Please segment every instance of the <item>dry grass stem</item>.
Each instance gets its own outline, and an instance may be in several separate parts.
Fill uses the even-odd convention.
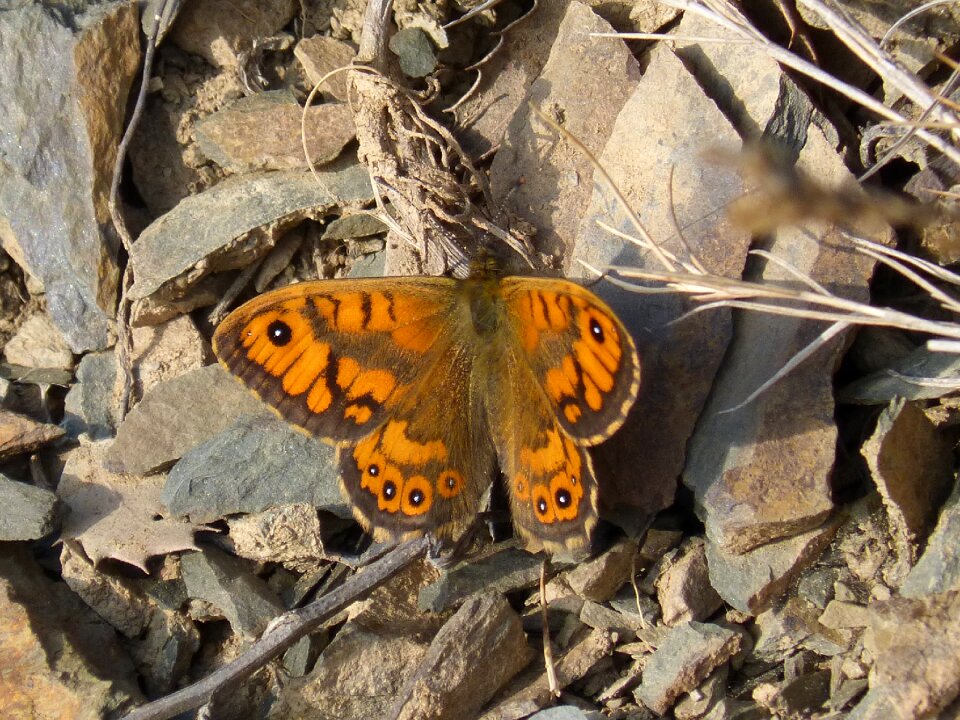
[[[610,267],[619,277],[607,276],[608,281],[633,292],[638,286],[621,278],[659,282],[664,284],[659,292],[678,292],[705,302],[674,322],[679,322],[690,315],[719,307],[744,309],[834,323],[885,326],[928,334],[941,338],[960,339],[960,326],[950,322],[928,320],[889,308],[877,307],[835,296],[806,278],[803,282],[810,290],[797,289],[780,284],[755,283],[719,276],[678,271],[669,272],[623,267]],[[890,255],[886,248],[862,239],[852,238],[854,249],[879,260],[926,290],[932,287],[927,280]],[[959,308],[955,301],[942,293],[937,295],[946,309]],[[802,273],[781,260],[776,263],[795,277],[802,278]],[[941,268],[937,268],[937,275],[949,274],[953,283],[960,282],[960,278]],[[926,262],[911,257],[912,264],[926,271]],[[585,267],[599,274],[597,269],[583,262]],[[641,292],[652,292],[652,288],[643,288]],[[753,252],[771,258],[765,253]]]

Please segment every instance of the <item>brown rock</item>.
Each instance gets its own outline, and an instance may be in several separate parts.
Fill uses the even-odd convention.
[[[214,66],[236,70],[240,68],[242,53],[251,51],[256,40],[272,36],[285,26],[295,15],[298,7],[295,0],[283,0],[279,2],[263,3],[256,0],[205,0],[183,6],[169,34],[169,39],[185,51],[201,56]]]
[[[571,0],[557,0],[537,6],[534,14],[520,22],[511,30],[509,39],[500,50],[479,68],[479,81],[477,89],[456,110],[457,125],[463,128],[458,138],[467,153],[473,157],[484,155],[501,142],[511,119],[524,100],[530,87],[539,75],[547,61],[559,27]]]
[[[830,672],[826,670],[818,670],[778,684],[764,683],[754,689],[753,698],[776,717],[811,717],[821,709],[829,697]]]
[[[105,455],[105,466],[114,472],[147,474],[169,466],[190,449],[226,430],[242,415],[261,415],[267,412],[263,404],[243,388],[219,366],[213,365],[195,370],[156,386],[127,416],[118,429],[116,439]]]
[[[137,397],[142,398],[144,394],[159,384],[198,369],[212,362],[214,358],[208,342],[199,332],[189,316],[180,316],[165,323],[132,329],[133,343],[132,364]]]
[[[179,289],[172,291],[177,297],[166,297],[164,292],[135,300],[132,305],[131,314],[131,323],[133,327],[156,325],[164,323],[203,307],[214,305],[225,295],[231,283],[231,277],[227,274],[219,274],[205,277],[195,284],[185,289]]]
[[[636,541],[626,539],[619,542],[596,558],[577,564],[562,576],[571,591],[579,597],[597,602],[603,602],[610,599],[624,584],[630,581],[634,558],[637,550]]]
[[[5,410],[0,410],[0,461],[8,459],[17,455],[30,452],[55,441],[64,435],[64,430],[55,425],[37,422],[27,417]]]
[[[739,406],[823,331],[822,323],[747,312],[738,319],[737,338],[716,381],[713,394],[692,442],[683,481],[695,492],[708,537],[729,552],[741,553],[770,541],[819,526],[832,507],[829,479],[834,463],[836,436],[831,372],[846,346],[838,337],[819,350],[816,359],[797,368],[747,405]],[[747,142],[761,135],[797,154],[796,168],[828,186],[852,183],[852,177],[835,149],[836,142],[813,124],[813,104],[762,49],[748,49],[725,43],[710,43],[678,51]],[[843,240],[835,226],[810,221],[802,227],[780,228],[766,248],[772,255],[846,298],[865,300],[872,262],[843,250]],[[776,263],[748,265],[744,279],[790,285],[798,283],[796,277]],[[688,14],[677,29],[681,34],[723,34],[716,26]],[[888,240],[889,230],[863,233],[880,241]]]
[[[454,718],[473,717],[497,691],[529,662],[533,654],[527,644],[518,616],[499,594],[489,593],[467,601],[437,634],[415,673],[401,689],[398,702],[389,716],[397,718]]]
[[[704,138],[719,144],[741,143],[738,134],[669,47],[654,48],[650,62],[633,95],[622,108],[600,160],[652,236],[667,250],[682,258],[687,254],[674,229],[678,221],[684,229],[684,240],[709,271],[719,275],[739,276],[750,241],[748,234],[732,227],[716,209],[742,194],[742,180],[729,169],[708,165],[703,162]],[[606,517],[635,529],[643,528],[644,520],[673,502],[677,478],[682,472],[688,442],[731,334],[729,315],[720,310],[674,322],[696,305],[678,295],[661,295],[652,300],[600,282],[593,288],[615,309],[637,342],[642,368],[640,395],[623,429],[593,452],[598,474],[605,473],[600,501]],[[599,183],[582,223],[569,270],[594,280],[595,274],[580,267],[581,261],[599,269],[612,265],[664,268],[629,242],[616,238],[596,223],[603,222],[622,232],[635,233],[632,224],[605,184]]]
[[[388,717],[389,710],[412,669],[418,665],[426,653],[428,645],[414,635],[380,634],[369,632],[348,624],[323,651],[314,668],[306,677],[291,679],[285,682],[281,694],[271,712],[273,718],[329,717],[347,720]]]
[[[67,542],[62,545],[60,557],[63,579],[71,590],[75,593],[106,622],[127,638],[134,638],[141,634],[149,622],[154,608],[150,602],[134,588],[133,583],[127,579],[96,571],[93,563],[76,551],[74,543]]]
[[[528,102],[558,121],[593,153],[598,154],[603,148],[619,112],[636,87],[640,74],[638,64],[623,41],[610,37],[590,37],[589,33],[611,33],[613,28],[582,3],[575,1],[568,6],[546,64],[512,119],[490,170],[491,190],[495,198],[537,228],[538,249],[565,257],[575,240],[580,223],[591,197],[593,168],[589,157],[560,138],[533,115]],[[598,84],[597,77],[606,79]]]
[[[960,553],[956,552],[960,544],[960,484],[957,485],[941,512],[937,525],[928,542],[924,553],[904,581],[900,589],[902,595],[906,597],[917,597],[927,594],[949,590],[960,590]]]
[[[641,545],[638,551],[639,558],[648,564],[658,561],[671,550],[679,545],[683,539],[683,532],[678,530],[662,530],[651,527],[645,534]]]
[[[356,54],[356,50],[350,44],[322,35],[314,36],[300,40],[294,49],[294,55],[299,60],[310,86],[315,85],[328,73],[338,68],[349,66]],[[348,101],[346,73],[340,72],[329,78],[320,90],[341,101]]]
[[[683,695],[672,709],[675,720],[697,720],[705,715],[719,702],[724,698],[729,674],[727,665],[723,665],[713,673],[693,691]]]
[[[706,555],[705,544],[701,538],[692,538],[690,542],[681,547],[681,552],[662,571],[656,581],[657,595],[661,610],[664,624],[671,626],[691,620],[704,621],[722,606],[723,601],[710,584]]]
[[[0,647],[4,648],[0,662],[0,716],[12,720],[59,720],[63,718],[99,718],[122,713],[142,701],[132,666],[117,644],[114,632],[62,584],[51,581],[35,563],[27,549],[7,544],[0,547]]]
[[[865,627],[869,624],[870,614],[867,607],[859,604],[837,600],[831,600],[818,620],[824,627],[835,629]]]
[[[75,539],[94,563],[110,558],[132,565],[147,573],[147,562],[149,558],[195,548],[193,541],[194,525],[168,517],[160,497],[165,478],[160,476],[117,475],[104,469],[104,456],[111,443],[107,441],[96,443],[85,443],[67,453],[57,493],[69,510],[61,534],[64,539]]]
[[[234,552],[241,557],[263,562],[278,562],[291,569],[303,572],[314,566],[324,555],[321,539],[321,526],[315,507],[304,503],[269,508],[265,511],[228,519],[229,533]]]
[[[792,653],[812,634],[819,630],[818,623],[819,610],[812,608],[798,598],[790,598],[782,605],[760,613],[756,616],[756,641],[751,654],[753,659],[769,662],[775,662]]]
[[[558,658],[554,652],[557,683],[561,689],[582,678],[603,658],[609,655],[613,649],[613,642],[609,634],[601,630],[591,630],[577,636],[562,657]],[[523,675],[515,681],[497,704],[480,716],[480,720],[499,720],[511,717],[523,717],[548,704],[553,698],[548,686],[546,674],[538,669]],[[518,710],[526,709],[525,714],[515,715]]]
[[[424,585],[437,577],[438,571],[430,561],[425,559],[408,566],[405,570],[374,590],[365,600],[354,603],[346,613],[351,623],[373,632],[389,634],[416,634],[423,637],[433,637],[452,613],[448,612],[434,613],[422,611],[418,606],[419,591]]]
[[[739,555],[727,552],[714,543],[707,543],[707,558],[712,586],[726,602],[741,612],[755,614],[764,610],[817,558],[836,533],[839,522],[835,520],[827,525],[781,541],[768,544]]]
[[[677,18],[681,12],[679,8],[668,6],[656,0],[638,0],[631,9],[629,17],[633,31],[649,33],[662,31],[665,26]]]
[[[656,713],[665,714],[683,693],[693,690],[717,668],[722,665],[738,651],[742,642],[739,634],[716,626],[692,622],[677,627],[669,633],[664,641],[650,657],[644,667],[642,684],[634,693],[637,699]]]
[[[861,450],[885,505],[898,554],[910,567],[916,560],[918,546],[925,538],[953,481],[951,447],[919,407],[902,399],[895,399],[880,416],[874,433]]]
[[[579,614],[579,618],[582,623],[593,628],[605,631],[610,634],[616,633],[618,640],[622,642],[633,640],[636,636],[637,631],[643,628],[643,623],[637,614],[626,614],[599,603],[587,600],[583,602]]]
[[[62,334],[45,313],[39,313],[29,317],[7,343],[3,351],[4,356],[9,363],[32,368],[60,368],[70,370],[73,366],[73,355]]]
[[[691,447],[684,480],[696,493],[708,537],[730,553],[742,553],[770,541],[817,527],[833,508],[829,480],[835,459],[836,433],[830,369],[838,362],[845,345],[836,339],[818,352],[817,361],[804,364],[747,405],[726,413],[743,401],[823,330],[821,324],[749,312],[741,317],[736,344],[729,355]],[[770,250],[824,286],[839,288],[846,298],[865,298],[870,265],[837,249],[842,242],[834,229],[808,227],[804,230],[782,229]],[[817,128],[810,127],[799,165],[810,168],[826,181],[848,176],[842,162]],[[763,274],[762,282],[792,283],[796,280],[786,270],[770,263]]]
[[[240,99],[196,124],[195,133],[201,151],[214,162],[226,170],[237,173],[261,170],[282,170],[308,167],[301,138],[305,129],[309,157],[316,167],[334,159],[355,136],[352,111],[346,103],[325,103],[311,106],[306,112],[305,128],[302,123],[304,111],[289,90],[267,92]]]
[[[870,689],[865,697],[848,715],[853,720],[932,717],[947,707],[960,693],[960,592],[951,591],[915,600],[898,598],[871,606],[871,628],[865,639],[865,645],[876,659],[869,678]]]

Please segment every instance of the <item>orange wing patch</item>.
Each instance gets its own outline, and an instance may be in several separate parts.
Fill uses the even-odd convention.
[[[524,349],[529,353],[537,349],[541,334],[546,331],[561,332],[570,325],[571,296],[541,289],[530,289],[520,301],[518,311],[520,316]]]
[[[514,479],[514,489],[518,500],[525,500],[529,497],[536,517],[541,522],[549,525],[555,522],[575,520],[578,516],[580,503],[584,495],[583,482],[583,466],[580,447],[556,427],[544,433],[546,443],[538,448],[520,448],[520,471]],[[534,478],[532,484],[527,478]]]
[[[404,421],[388,421],[385,426],[356,444],[351,454],[360,476],[360,487],[375,496],[378,509],[391,514],[400,513],[405,516],[417,516],[428,512],[433,505],[435,493],[446,499],[452,499],[463,492],[465,481],[463,474],[457,469],[445,466],[448,456],[447,446],[441,440],[435,440],[421,443],[409,438],[406,433],[408,423]],[[435,473],[423,472],[431,468],[441,468]]]

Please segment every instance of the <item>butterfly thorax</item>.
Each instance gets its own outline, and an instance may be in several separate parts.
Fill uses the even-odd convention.
[[[471,278],[460,281],[460,288],[466,297],[469,308],[472,325],[477,335],[482,339],[490,339],[497,334],[501,326],[503,315],[503,301],[497,291],[499,280],[492,278]]]

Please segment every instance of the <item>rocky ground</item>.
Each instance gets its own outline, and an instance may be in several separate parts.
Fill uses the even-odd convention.
[[[521,550],[504,522],[454,560],[412,559],[320,619],[317,629],[236,682],[220,686],[206,712],[214,718],[643,718],[960,717],[960,496],[955,486],[956,356],[928,351],[923,334],[879,327],[833,333],[807,360],[749,403],[742,402],[828,327],[821,321],[699,306],[679,293],[639,294],[628,270],[661,267],[654,255],[616,233],[636,233],[628,207],[664,250],[717,276],[797,288],[798,271],[824,291],[952,325],[956,312],[947,275],[923,289],[852,247],[856,235],[947,267],[960,259],[954,105],[924,114],[918,88],[958,99],[949,62],[960,38],[960,17],[950,4],[930,8],[886,34],[903,12],[898,3],[843,2],[864,43],[917,76],[908,88],[867,65],[817,2],[754,2],[743,7],[752,28],[906,118],[940,121],[927,140],[778,63],[764,47],[701,15],[648,0],[502,2],[450,26],[476,3],[396,1],[384,68],[417,96],[425,117],[437,119],[483,174],[496,215],[532,242],[531,263],[540,271],[593,280],[588,267],[619,266],[631,290],[604,281],[593,286],[618,312],[637,341],[644,368],[640,397],[622,431],[594,451],[604,520],[589,560],[553,559],[541,590],[542,558]],[[0,340],[0,714],[5,718],[118,718],[251,653],[273,619],[371,578],[371,550],[338,490],[333,451],[276,418],[214,362],[209,340],[215,323],[241,299],[305,278],[440,272],[452,257],[418,231],[412,241],[375,216],[370,168],[404,224],[428,212],[391,193],[416,176],[409,166],[391,178],[369,144],[371,98],[337,73],[304,114],[306,95],[325,74],[354,60],[365,31],[362,0],[190,0],[161,32],[140,120],[123,164],[118,208],[134,240],[126,247],[111,218],[110,188],[118,143],[129,121],[152,13],[129,3],[15,3],[0,18]],[[758,140],[777,146],[799,173],[742,173]],[[889,161],[864,185],[885,199],[853,192],[854,180],[881,158]],[[937,212],[892,213],[902,198],[940,204]],[[612,37],[613,32],[669,32],[683,42]],[[554,133],[537,110],[575,136],[583,149]],[[131,367],[130,412],[122,412],[125,363]],[[169,706],[137,717],[173,717]],[[303,142],[319,170],[306,170]]]

